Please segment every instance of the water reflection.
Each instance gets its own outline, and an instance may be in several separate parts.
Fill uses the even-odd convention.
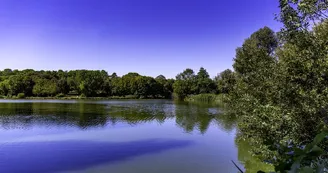
[[[251,150],[252,146],[249,145],[247,141],[240,140],[236,139],[239,137],[236,137],[235,143],[236,143],[238,150],[238,158],[239,162],[243,165],[246,171],[246,173],[251,173],[258,172],[259,170],[267,172],[271,172],[274,170],[273,166],[260,161],[260,160],[251,155],[251,154],[249,151]]]
[[[104,163],[109,164],[126,160],[137,156],[154,153],[162,152],[170,149],[186,147],[192,144],[192,141],[182,140],[167,140],[154,139],[149,140],[126,142],[116,142],[82,141],[64,141],[42,142],[13,143],[9,145],[5,145],[1,146],[0,168],[0,172],[7,173],[19,173],[24,172],[39,173],[56,172],[63,171],[82,170],[91,166],[100,165]]]
[[[0,128],[5,129],[19,129],[23,128],[25,129],[30,128],[34,126],[44,125],[49,126],[76,126],[82,128],[86,128],[92,126],[104,126],[107,121],[106,112],[103,105],[97,104],[88,104],[78,103],[74,104],[58,103],[38,103],[0,103]]]
[[[153,122],[155,121],[159,124],[164,123],[168,119],[175,119],[177,125],[187,132],[198,131],[204,134],[212,122],[225,130],[230,131],[234,128],[232,121],[220,115],[220,111],[216,108],[205,106],[198,106],[187,104],[180,104],[178,105],[165,103],[161,104],[149,104],[122,102],[118,104],[112,104],[104,102],[98,103],[86,103],[82,102],[73,104],[67,103],[50,103],[36,102],[28,103],[0,103],[0,129],[26,129],[41,125],[52,126],[71,126],[83,129],[91,127],[100,127],[108,125],[114,125],[118,123],[126,123],[132,125],[136,125],[142,123]]]
[[[234,147],[238,148],[238,159],[235,153],[235,159],[240,161],[250,173],[267,165],[262,165],[248,153],[250,145],[239,141],[234,141],[236,119],[232,116],[223,114],[221,110],[215,106],[207,105],[196,105],[184,103],[174,103],[170,101],[151,101],[85,101],[81,102],[39,101],[22,101],[6,102],[0,101],[0,131],[4,139],[14,139],[10,136],[26,137],[24,131],[32,131],[29,135],[34,133],[33,128],[39,128],[37,133],[45,134],[43,139],[39,141],[34,139],[19,143],[14,140],[7,145],[0,143],[0,172],[50,172],[84,169],[98,164],[118,162],[142,155],[161,152],[175,148],[184,148],[193,144],[189,133],[200,132],[202,137],[207,133],[207,138],[196,138],[198,140],[208,142],[196,150],[191,150],[185,153],[194,152],[198,157],[210,158],[215,162],[219,159],[230,162],[231,158],[226,158],[224,151],[235,151]],[[68,131],[65,127],[77,129],[83,132],[96,128],[103,129],[110,127],[116,128],[122,124],[138,128],[143,124],[153,124],[157,126],[148,126],[147,132],[140,130],[140,136],[130,139],[134,133],[123,131],[104,131],[105,135],[98,138],[114,137],[109,135],[129,135],[118,139],[129,139],[124,141],[103,141],[81,140],[77,137],[64,139],[59,135],[60,141],[47,141],[47,132],[43,127]],[[165,130],[174,133],[185,132],[182,137],[179,133],[176,139],[167,139],[158,127],[166,123]],[[97,131],[92,133],[82,133],[82,135],[98,135],[102,133]],[[233,165],[224,164],[228,170],[235,169]],[[148,133],[149,129],[159,130],[154,134]],[[216,131],[209,135],[210,128],[213,132],[213,126]],[[217,145],[227,147],[218,149]],[[169,128],[178,127],[178,131]],[[232,132],[231,137],[225,132]],[[211,151],[218,151],[216,156]],[[218,144],[224,141],[227,145]],[[203,161],[203,165],[211,163]],[[154,140],[154,136],[161,139]],[[207,155],[201,153],[207,151]],[[217,165],[217,163],[209,166]]]

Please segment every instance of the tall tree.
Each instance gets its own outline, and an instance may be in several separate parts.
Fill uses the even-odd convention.
[[[174,93],[177,95],[178,99],[183,99],[187,96],[191,94],[195,94],[196,86],[196,75],[195,75],[193,70],[188,68],[176,76],[176,80],[174,84],[173,85]]]
[[[215,86],[214,82],[210,77],[207,71],[206,71],[202,66],[197,74],[196,79],[197,84],[196,92],[197,94],[210,93],[214,93],[215,91]]]
[[[265,27],[260,29],[254,33],[247,39],[245,41],[242,46],[236,49],[236,55],[233,66],[237,76],[239,80],[240,79],[238,84],[240,89],[238,94],[247,94],[252,96],[262,102],[269,98],[265,95],[269,93],[274,81],[275,76],[274,72],[276,68],[276,59],[274,55],[274,51],[277,47],[278,43],[275,33],[268,27]]]

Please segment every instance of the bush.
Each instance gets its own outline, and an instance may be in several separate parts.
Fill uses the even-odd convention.
[[[136,95],[127,95],[123,97],[126,99],[136,99],[140,98]]]
[[[80,98],[86,98],[86,95],[82,93],[80,96]]]
[[[25,94],[23,93],[19,93],[17,96],[18,100],[19,99],[25,98]]]
[[[61,93],[60,93],[55,96],[59,98],[65,97],[65,94]]]
[[[227,99],[227,98],[226,94],[218,94],[220,95],[212,94],[200,94],[198,95],[192,95],[188,96],[183,100],[185,101],[192,102],[205,103],[209,103],[220,104],[220,105],[224,103]]]

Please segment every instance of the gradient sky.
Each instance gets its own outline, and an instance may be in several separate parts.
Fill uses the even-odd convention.
[[[168,77],[174,77],[186,68],[192,68],[197,72],[201,66],[208,70],[212,77],[227,68],[232,68],[233,59],[236,47],[241,46],[242,42],[252,33],[263,26],[268,26],[277,32],[281,25],[274,20],[274,14],[279,12],[278,5],[278,0],[0,0],[0,69],[8,68],[17,69],[23,69],[30,68],[38,70],[43,69],[47,70],[94,69],[104,69],[110,73],[115,72],[120,76],[129,72],[137,72],[143,75],[155,76],[162,74]]]

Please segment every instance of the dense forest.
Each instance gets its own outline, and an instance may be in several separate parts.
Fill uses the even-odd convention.
[[[60,70],[56,71],[35,71],[31,69],[21,70],[22,71],[7,69],[0,71],[0,95],[4,98],[44,97],[55,97],[78,96],[82,98],[87,97],[102,97],[125,98],[172,98],[173,92],[178,99],[184,99],[186,96],[204,93],[219,93],[218,82],[210,78],[208,73],[204,68],[200,68],[199,72],[196,75],[192,69],[187,69],[176,76],[176,79],[166,79],[164,75],[160,75],[155,78],[147,76],[143,76],[136,73],[129,73],[120,77],[114,73],[110,75],[106,71],[92,70],[80,70],[64,71]]]

